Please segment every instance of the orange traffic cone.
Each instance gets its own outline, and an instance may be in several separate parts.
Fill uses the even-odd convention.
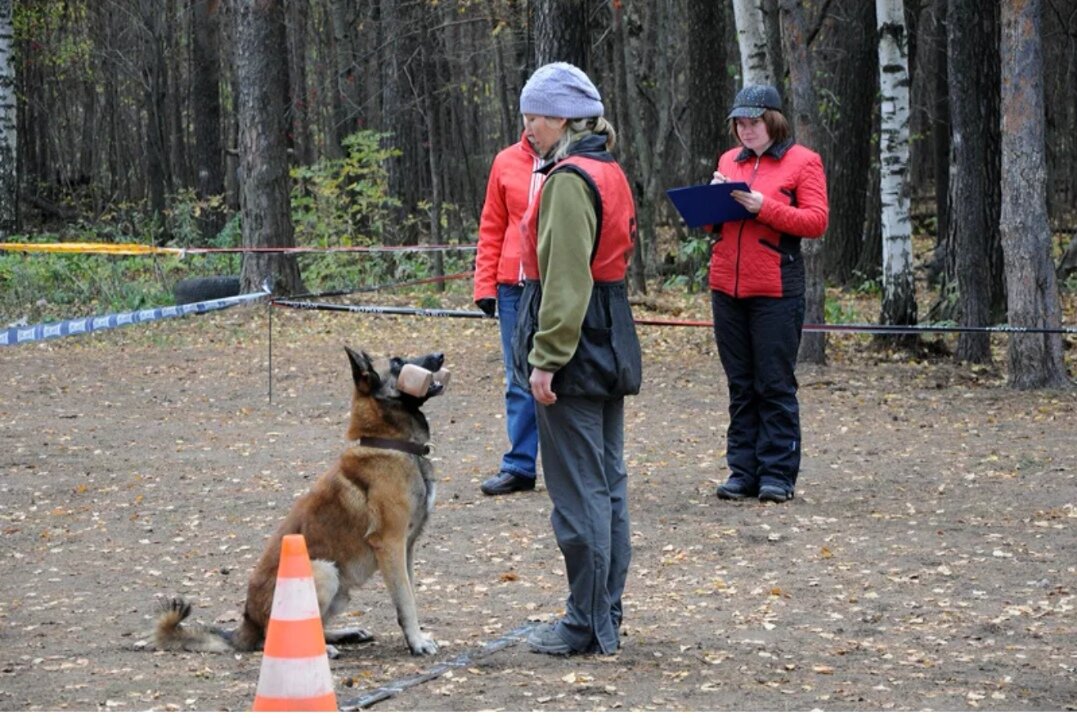
[[[329,667],[313,575],[304,537],[300,533],[283,536],[277,579],[266,637],[263,658],[253,707],[253,711],[337,711],[337,704]]]

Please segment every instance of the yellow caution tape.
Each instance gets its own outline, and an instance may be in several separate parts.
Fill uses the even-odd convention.
[[[125,244],[74,242],[67,243],[0,243],[0,251],[38,252],[53,253],[86,253],[128,255],[166,254],[177,255],[184,253],[182,249],[167,247],[159,247],[137,244]]]

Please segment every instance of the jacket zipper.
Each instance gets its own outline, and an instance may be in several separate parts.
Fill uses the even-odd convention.
[[[742,220],[738,230],[737,253],[737,257],[735,271],[734,298],[739,298],[740,261],[741,257],[742,240],[743,230],[747,219]],[[760,162],[761,156],[757,155],[751,175],[747,183],[750,189],[756,176]]]
[[[528,193],[528,210],[534,201],[541,185],[542,177],[537,173],[543,162],[542,158],[535,154],[532,159],[533,165],[532,173]],[[525,275],[523,263],[523,256],[521,250],[518,271],[517,286],[523,286],[525,279]]]

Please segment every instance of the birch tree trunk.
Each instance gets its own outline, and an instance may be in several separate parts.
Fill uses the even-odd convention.
[[[792,111],[787,114],[792,120],[798,143],[817,150],[822,143],[818,105],[813,83],[813,64],[808,49],[806,22],[800,0],[779,0],[783,47],[788,62],[792,92]],[[808,238],[800,244],[805,266],[805,322],[815,324],[825,322],[825,290],[823,252],[823,238]],[[798,352],[798,361],[821,365],[826,363],[826,334],[822,332],[803,334]]]
[[[0,239],[18,230],[18,179],[16,162],[17,154],[17,124],[14,57],[13,0],[0,0]]]
[[[767,51],[768,47],[766,26],[762,4],[764,0],[733,0],[734,15],[741,58],[742,80],[741,85],[760,84],[775,85],[775,75]]]
[[[1006,178],[1007,189],[1002,195],[1000,228],[1008,297],[1008,320],[1011,325],[1055,329],[1061,327],[1061,312],[1051,252],[1051,236],[1047,213],[1042,30],[1042,0],[1010,0],[1002,3],[1001,62],[1002,176]],[[1011,335],[1008,353],[1009,385],[1018,390],[1068,386],[1060,334],[1030,334]]]
[[[880,173],[882,244],[883,294],[880,323],[887,325],[916,324],[917,316],[911,235],[909,179],[909,158],[910,80],[908,65],[903,0],[875,0],[879,34],[878,56],[880,75]],[[894,343],[915,343],[916,335],[901,335]]]
[[[285,102],[288,95],[288,81],[285,56],[281,49],[286,46],[283,0],[236,0],[235,20],[239,131],[239,150],[241,166],[240,194],[241,198],[243,248],[291,247],[294,243],[294,234],[290,216],[289,169],[286,147],[286,121]],[[293,294],[303,290],[296,257],[282,253],[244,252],[241,274],[241,292],[257,291],[268,278],[275,295]]]

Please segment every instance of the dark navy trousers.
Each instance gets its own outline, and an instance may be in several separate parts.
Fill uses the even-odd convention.
[[[716,343],[728,383],[730,423],[727,433],[727,460],[732,478],[742,478],[754,485],[768,485],[792,490],[796,482],[800,466],[801,438],[795,369],[805,309],[804,296],[781,298],[760,297],[736,298],[718,291],[712,291],[712,307]]]

